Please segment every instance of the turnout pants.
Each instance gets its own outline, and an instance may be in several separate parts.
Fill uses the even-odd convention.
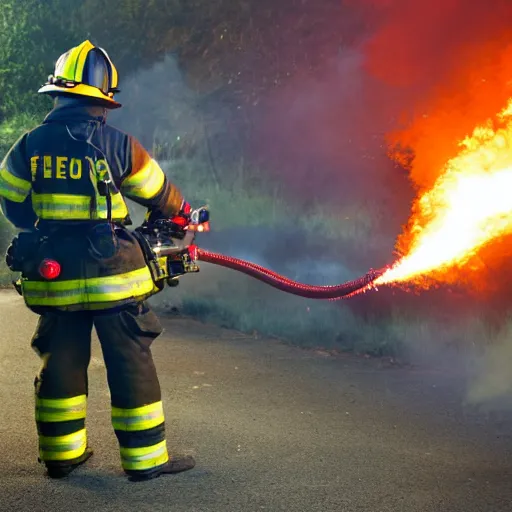
[[[46,463],[73,464],[83,455],[87,447],[87,434],[85,425],[88,390],[88,380],[87,371],[91,354],[91,331],[95,328],[99,338],[106,367],[112,407],[112,424],[119,443],[122,467],[129,474],[155,471],[169,460],[165,437],[165,427],[159,383],[150,348],[152,342],[163,330],[155,313],[144,302],[113,312],[86,311],[59,313],[46,313],[41,316],[31,345],[43,360],[43,366],[35,381],[35,415],[39,438],[39,458]]]

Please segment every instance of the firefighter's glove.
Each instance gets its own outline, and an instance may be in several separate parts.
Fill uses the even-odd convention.
[[[150,211],[146,218],[146,222],[151,225],[158,221],[170,221],[184,228],[190,223],[190,217],[192,209],[189,203],[184,200],[178,213],[170,217],[164,216],[160,211],[156,210]]]
[[[184,238],[191,220],[191,208],[189,203],[183,202],[181,207],[178,213],[170,217],[166,217],[157,211],[150,212],[147,218],[146,223],[149,227],[169,234],[175,238],[182,239]]]
[[[170,218],[170,221],[174,224],[180,227],[184,230],[190,223],[191,211],[191,207],[189,203],[184,201],[180,210],[177,215]]]

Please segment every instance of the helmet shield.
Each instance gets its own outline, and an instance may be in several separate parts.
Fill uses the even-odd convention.
[[[110,75],[110,70],[105,58],[101,50],[94,48],[89,52],[84,65],[81,83],[95,87],[101,90],[106,96],[110,91],[111,80]]]

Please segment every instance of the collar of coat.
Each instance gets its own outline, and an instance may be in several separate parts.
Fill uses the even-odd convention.
[[[103,124],[106,122],[106,114],[97,114],[104,109],[100,107],[77,103],[75,104],[70,104],[58,105],[48,113],[43,122],[43,123],[60,122],[74,122],[78,123],[85,122],[99,122]]]

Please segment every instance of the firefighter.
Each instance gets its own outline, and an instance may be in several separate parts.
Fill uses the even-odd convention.
[[[40,126],[22,136],[11,149],[0,166],[0,194],[3,213],[15,227],[33,235],[33,242],[8,250],[8,261],[22,260],[25,266],[20,290],[27,306],[40,316],[31,346],[42,359],[42,368],[35,380],[35,416],[39,440],[39,461],[45,465],[48,477],[63,478],[93,455],[88,443],[85,423],[88,392],[87,370],[90,359],[92,327],[97,331],[105,361],[112,408],[112,423],[120,448],[121,465],[130,480],[144,480],[192,469],[196,463],[192,457],[175,457],[168,454],[160,386],[149,346],[163,331],[158,319],[146,302],[147,298],[158,291],[139,245],[131,232],[124,227],[131,223],[125,197],[147,207],[149,219],[176,216],[186,219],[190,206],[137,139],[106,124],[107,111],[122,107],[114,98],[118,84],[118,74],[112,61],[103,49],[86,41],[62,55],[57,61],[54,73],[38,92],[51,95],[55,105]]]

